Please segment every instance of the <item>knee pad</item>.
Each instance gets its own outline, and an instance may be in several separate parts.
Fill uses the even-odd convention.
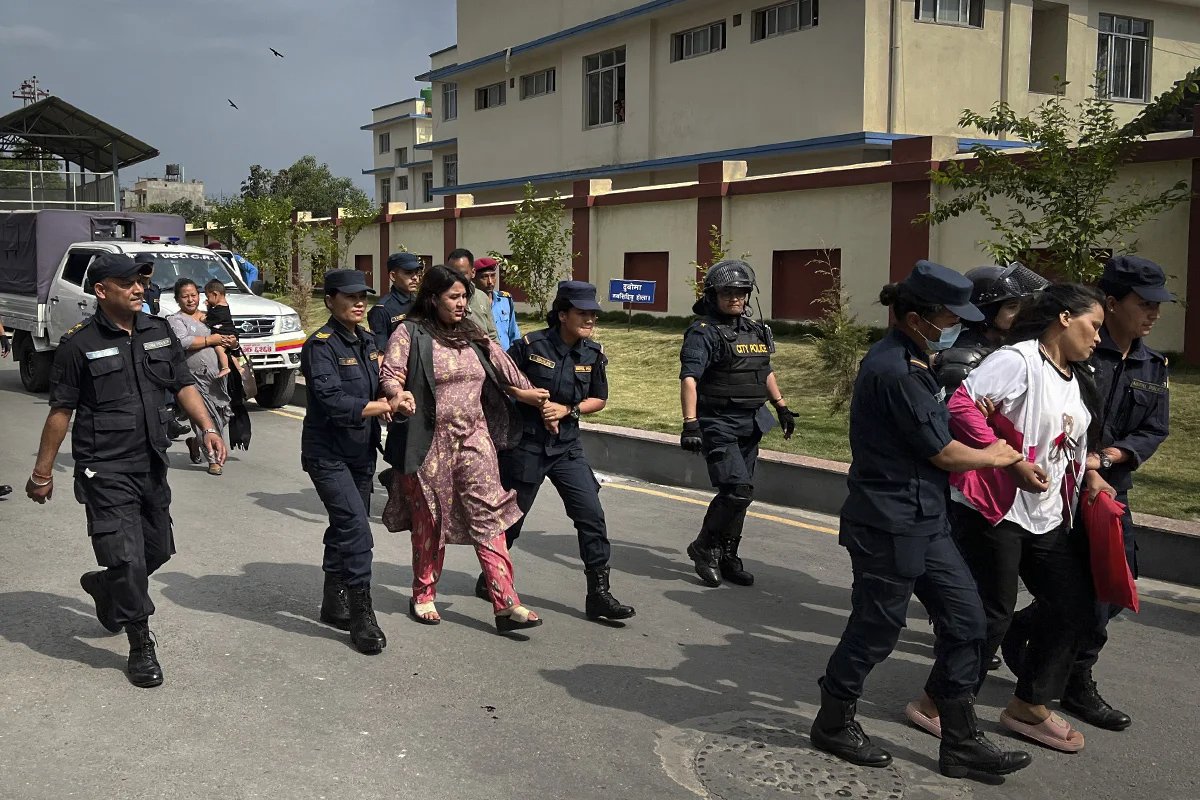
[[[736,509],[745,509],[752,503],[754,489],[753,485],[747,484],[726,484],[719,487],[718,494],[724,503],[730,507]]]

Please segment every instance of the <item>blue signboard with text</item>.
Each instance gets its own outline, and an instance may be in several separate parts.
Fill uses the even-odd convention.
[[[647,281],[623,279],[610,279],[609,300],[613,302],[619,302],[631,304],[653,304],[655,300],[655,293],[656,281]]]

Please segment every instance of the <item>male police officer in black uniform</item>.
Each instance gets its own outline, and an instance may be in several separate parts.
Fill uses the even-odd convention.
[[[111,633],[125,629],[131,647],[126,674],[136,687],[158,686],[164,681],[147,621],[156,609],[148,594],[148,577],[175,553],[169,505],[172,496],[166,479],[169,413],[164,408],[168,395],[174,395],[182,409],[204,429],[204,443],[223,464],[227,449],[209,417],[186,364],[184,352],[166,321],[141,313],[149,268],[122,254],[105,254],[92,261],[86,279],[97,299],[97,313],[65,333],[55,354],[50,410],[42,435],[37,461],[25,490],[30,498],[42,504],[52,497],[54,460],[75,410],[79,411],[72,432],[72,453],[75,463],[75,498],[85,506],[89,534],[98,564],[106,569],[83,574],[80,584],[95,601],[98,619]]]
[[[929,353],[953,346],[960,318],[979,321],[983,316],[969,301],[972,285],[961,273],[921,260],[903,282],[885,287],[879,299],[894,310],[896,325],[861,361],[848,417],[852,460],[848,477],[848,497],[842,508],[839,541],[848,550],[853,571],[852,614],[820,680],[821,706],[810,733],[814,746],[855,764],[880,768],[891,763],[891,755],[870,741],[855,718],[857,703],[870,670],[890,655],[906,622],[907,609],[914,590],[934,618],[935,662],[925,688],[938,706],[942,727],[939,767],[946,776],[963,777],[973,770],[1000,776],[1029,765],[1028,753],[1001,751],[979,732],[974,711],[974,696],[985,629],[984,613],[972,575],[950,535],[947,515],[948,473],[986,467],[1007,467],[1022,457],[1002,440],[980,451],[951,439],[949,416],[928,363]]]
[[[785,439],[793,434],[795,414],[788,409],[779,389],[769,359],[775,348],[768,327],[748,316],[748,300],[756,281],[752,268],[742,260],[725,260],[711,266],[704,276],[704,294],[692,308],[700,317],[686,330],[681,351],[681,400],[684,422],[680,446],[692,452],[704,452],[711,483],[718,491],[708,508],[698,536],[687,548],[697,574],[708,587],[720,586],[722,578],[744,587],[753,584],[753,575],[745,570],[738,554],[746,513],[753,497],[753,482],[759,442],[775,423],[765,405],[768,400],[774,405]]]
[[[398,252],[390,255],[387,261],[391,290],[385,297],[372,307],[368,315],[368,324],[374,339],[375,348],[381,358],[386,350],[388,340],[393,332],[407,316],[414,302],[419,285],[423,267],[418,257],[412,253]]]
[[[358,270],[341,269],[328,272],[324,280],[325,302],[331,313],[329,321],[306,341],[301,354],[301,369],[306,381],[308,403],[302,430],[301,461],[329,515],[329,525],[325,531],[323,567],[325,578],[320,620],[349,632],[353,643],[363,654],[379,653],[386,645],[386,638],[376,622],[370,591],[373,540],[369,518],[370,500],[380,434],[379,417],[389,417],[389,402],[379,399],[379,369],[373,337],[359,326],[365,313],[368,288]]]
[[[1177,299],[1167,288],[1162,267],[1147,259],[1125,255],[1109,259],[1098,286],[1106,295],[1106,313],[1099,344],[1090,360],[1103,406],[1101,452],[1088,458],[1116,492],[1116,499],[1127,507],[1122,523],[1126,555],[1132,575],[1138,577],[1135,531],[1128,498],[1134,471],[1153,455],[1169,433],[1169,375],[1167,358],[1142,342],[1158,319],[1160,304]],[[1094,726],[1116,731],[1123,730],[1132,723],[1131,716],[1110,706],[1099,693],[1091,671],[1107,641],[1107,624],[1122,608],[1098,602],[1096,623],[1090,635],[1083,641],[1061,699],[1062,706]],[[1005,654],[1018,659],[1021,646],[1028,640],[1033,605],[1017,613],[1005,641]]]
[[[605,357],[602,346],[591,338],[599,308],[594,285],[578,281],[562,281],[559,287],[544,329],[530,333],[512,344],[509,354],[534,387],[549,390],[549,400],[539,408],[521,404],[517,406],[524,427],[519,447],[500,454],[501,479],[506,489],[517,491],[517,503],[524,515],[528,513],[546,476],[550,478],[575,526],[587,584],[585,612],[589,619],[621,620],[634,616],[634,608],[620,604],[610,593],[610,549],[604,514],[599,498],[599,486],[580,442],[579,421],[581,415],[596,413],[605,408],[608,392]],[[520,534],[525,516],[505,532],[510,550]],[[482,573],[476,585],[477,597],[491,599]]]

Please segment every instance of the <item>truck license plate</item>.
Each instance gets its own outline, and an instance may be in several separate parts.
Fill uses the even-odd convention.
[[[242,344],[241,348],[247,355],[264,354],[270,354],[275,352],[275,348],[274,344],[268,343],[261,343],[257,344]]]

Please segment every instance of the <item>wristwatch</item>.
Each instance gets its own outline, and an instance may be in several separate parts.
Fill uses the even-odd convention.
[[[1113,465],[1113,459],[1105,452],[1101,452],[1099,456],[1100,465],[1101,469],[1110,469]]]
[[[203,434],[218,434],[219,436],[217,429],[207,428],[202,431]]]
[[[569,413],[572,418],[577,421],[579,420],[581,415],[580,406],[577,404],[571,407]]]

